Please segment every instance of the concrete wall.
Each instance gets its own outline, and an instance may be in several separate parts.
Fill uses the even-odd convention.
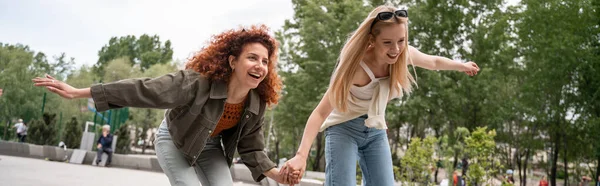
[[[45,146],[24,143],[20,143],[5,141],[0,141],[0,155],[4,155],[15,156],[66,162],[70,158],[73,153],[73,149],[67,149],[66,151],[62,148],[44,145]],[[114,153],[111,166],[115,167],[140,170],[162,172],[157,159],[155,156],[142,157],[138,156],[132,156],[119,154],[115,154]],[[242,164],[236,164],[230,169],[234,180],[250,183],[255,183],[248,168]],[[316,172],[307,172],[304,179],[301,182],[300,186],[322,186],[324,183],[316,179],[324,180],[324,174]],[[82,164],[87,165],[92,165],[96,152],[94,151],[86,151],[85,157]],[[281,185],[268,178],[264,178],[259,184],[263,186],[278,186]]]
[[[0,141],[0,155],[6,155],[50,160],[51,161],[58,161],[67,162],[73,153],[73,149],[67,149],[66,151],[62,148],[44,145],[45,146],[24,143],[20,143],[4,141]],[[162,170],[158,164],[156,157],[141,157],[118,154],[113,154],[112,165],[114,167],[142,170],[162,172]],[[86,151],[82,164],[91,165],[96,155],[96,151]]]

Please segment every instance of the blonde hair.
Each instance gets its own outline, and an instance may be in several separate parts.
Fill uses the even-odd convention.
[[[387,5],[382,5],[371,11],[366,19],[361,23],[356,31],[351,35],[342,49],[340,55],[330,82],[330,90],[328,94],[331,105],[343,113],[347,110],[349,91],[352,84],[352,80],[365,54],[372,33],[374,37],[380,34],[381,27],[394,24],[402,24],[406,25],[406,29],[405,40],[408,41],[408,18],[399,18],[395,16],[391,19],[383,21],[378,21],[374,24],[371,33],[371,25],[375,20],[377,15],[381,12],[394,12],[397,8]],[[408,52],[408,42],[404,42],[405,46],[397,59],[396,63],[390,65],[390,96],[395,95],[402,96],[404,93],[409,94],[412,89],[412,83],[417,83],[409,72],[407,64],[410,61],[411,62]]]

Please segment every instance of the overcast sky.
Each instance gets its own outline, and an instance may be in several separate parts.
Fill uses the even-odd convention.
[[[106,45],[111,37],[118,36],[134,35],[138,37],[143,34],[156,35],[160,36],[161,41],[171,40],[174,53],[174,59],[184,61],[194,52],[199,50],[211,36],[229,29],[256,24],[265,24],[270,27],[272,32],[280,30],[286,19],[291,19],[293,15],[291,0],[133,0],[0,0],[0,42],[12,44],[20,43],[28,46],[36,52],[41,51],[51,58],[64,52],[69,57],[74,57],[77,66],[84,64],[90,66],[96,63],[99,49]],[[507,0],[509,4],[517,4],[519,0]]]
[[[184,60],[204,45],[211,35],[219,33],[225,30],[255,24],[266,24],[273,31],[279,30],[284,23],[285,19],[291,19],[293,15],[291,0],[193,0],[83,0],[0,0],[0,42],[12,44],[20,43],[29,46],[32,50],[44,52],[49,57],[65,52],[69,58],[74,56],[77,66],[84,64],[90,66],[95,64],[98,58],[97,54],[101,47],[107,44],[111,37],[131,35],[139,36],[143,34],[156,35],[160,36],[161,41],[171,40],[174,53],[174,60]]]

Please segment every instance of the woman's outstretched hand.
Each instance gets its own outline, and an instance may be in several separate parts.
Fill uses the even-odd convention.
[[[463,63],[464,67],[464,70],[461,71],[465,72],[467,75],[472,76],[477,75],[477,74],[480,69],[476,63],[469,61],[471,62]]]
[[[45,77],[37,77],[31,80],[33,81],[35,86],[41,86],[46,87],[46,89],[52,92],[57,94],[62,97],[68,99],[73,99],[77,98],[90,97],[89,89],[77,89],[61,81],[57,80],[53,77],[49,75],[45,75]]]

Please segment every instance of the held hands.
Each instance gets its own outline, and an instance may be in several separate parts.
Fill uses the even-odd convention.
[[[290,184],[288,185],[293,186],[298,183],[293,182],[295,178],[299,180],[299,171],[294,172],[289,175],[281,174],[281,171],[276,168],[274,168],[264,173],[264,175],[274,180],[279,183],[284,184]],[[286,167],[282,168],[283,169]]]
[[[65,83],[55,79],[55,78],[49,75],[44,75],[46,76],[45,78],[37,77],[31,80],[33,81],[35,86],[43,86],[47,88],[50,91],[59,95],[64,98],[69,99],[79,98],[78,97],[78,90],[80,89],[77,89]]]
[[[99,149],[103,147],[101,146],[103,145],[99,144],[97,145],[97,149]]]
[[[280,171],[280,174],[285,175],[283,176],[287,175],[290,182],[290,184],[299,184],[301,179],[304,174],[306,167],[306,157],[298,154],[296,156],[286,162],[284,166]]]
[[[480,69],[476,63],[469,61],[471,62],[463,63],[464,68],[460,71],[462,71],[466,73],[467,75],[472,76],[477,75],[477,74]]]

